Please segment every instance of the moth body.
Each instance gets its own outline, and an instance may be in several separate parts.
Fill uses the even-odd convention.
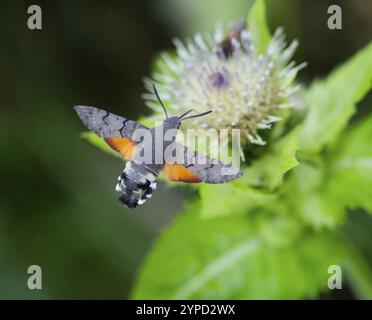
[[[152,193],[156,188],[156,183],[157,175],[145,166],[143,165],[139,165],[132,161],[128,161],[124,170],[122,174],[118,178],[118,182],[115,188],[117,192],[121,193],[119,200],[124,204],[130,208],[134,208],[139,205],[143,204],[146,200],[152,197]]]

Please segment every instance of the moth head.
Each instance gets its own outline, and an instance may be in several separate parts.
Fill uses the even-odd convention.
[[[169,117],[168,116],[167,112],[163,103],[161,100],[157,90],[154,84],[153,83],[153,87],[154,93],[156,97],[163,109],[164,113],[166,117],[165,121],[170,127],[179,129],[178,128],[180,127],[182,121],[185,120],[204,116],[212,112],[213,111],[207,111],[203,113],[198,114],[186,117],[190,112],[195,111],[192,109],[179,116],[175,116]]]
[[[178,116],[171,116],[173,117],[169,117],[164,120],[164,123],[166,123],[168,127],[173,128],[179,129],[179,128],[181,124],[181,118]]]

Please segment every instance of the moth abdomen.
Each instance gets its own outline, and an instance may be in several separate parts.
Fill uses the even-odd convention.
[[[130,208],[133,208],[144,203],[147,199],[151,198],[153,192],[156,188],[156,180],[157,176],[151,171],[147,169],[143,166],[136,164],[132,162],[128,162],[122,174],[118,178],[118,182],[116,186],[116,191],[121,193],[119,200],[125,205]]]

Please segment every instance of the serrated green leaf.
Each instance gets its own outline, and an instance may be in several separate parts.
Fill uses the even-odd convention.
[[[249,29],[253,31],[252,33],[254,42],[259,54],[265,51],[270,41],[271,37],[269,29],[267,24],[266,17],[266,6],[264,0],[256,0],[253,4],[250,10],[247,20],[247,24]]]
[[[346,213],[343,206],[327,193],[324,189],[324,168],[322,163],[302,163],[293,170],[293,174],[286,190],[285,201],[290,203],[293,208],[293,212],[306,222],[308,224],[317,229],[321,229],[325,227],[330,228],[334,227],[343,222]]]
[[[121,158],[121,156],[107,145],[104,140],[97,135],[93,132],[88,131],[86,132],[81,133],[81,137],[84,139],[85,139],[91,143],[93,145],[97,147],[101,150],[108,153],[109,154],[116,157]]]
[[[319,159],[310,164],[305,162],[295,169],[291,181],[290,192],[288,196],[289,200],[295,206],[295,212],[316,228],[329,227],[335,227],[345,221],[346,211],[346,207],[353,208],[362,207],[372,212],[372,200],[371,196],[372,184],[372,147],[371,143],[372,131],[372,117],[370,116],[357,124],[352,128],[343,132],[338,140],[330,147],[324,159]]]
[[[275,195],[267,193],[254,189],[246,184],[242,184],[237,180],[225,184],[213,185],[203,184],[199,186],[199,191],[201,199],[201,216],[208,218],[218,216],[233,214],[244,214],[256,208],[268,206],[275,201],[276,197]]]
[[[344,132],[339,140],[330,151],[329,177],[327,187],[328,192],[346,206],[354,208],[361,207],[366,209],[372,213],[372,120],[372,116],[369,116],[351,129]]]
[[[321,229],[325,227],[330,228],[334,228],[343,222],[346,214],[345,209],[338,203],[330,200],[327,195],[319,191],[307,195],[303,194],[298,198],[296,202],[297,206],[296,205],[297,210],[307,222],[311,224],[315,229]]]
[[[305,224],[303,224],[301,220],[297,219],[289,209],[288,202],[287,204],[280,200],[273,204],[268,204],[267,208],[261,208],[252,212],[256,214],[254,218],[255,224],[258,232],[263,241],[271,247],[274,248],[284,248],[290,246],[295,241],[301,237],[301,233],[305,231]]]
[[[187,212],[179,216],[176,220],[160,237],[153,247],[140,272],[132,296],[136,299],[290,299],[315,297],[319,292],[327,289],[328,267],[332,264],[343,264],[343,241],[333,233],[318,233],[308,232],[285,246],[271,247],[260,234],[252,220],[243,215],[206,219],[202,219],[198,213],[198,207],[194,204]],[[287,227],[282,232],[287,233]]]
[[[262,186],[271,191],[281,184],[284,174],[299,164],[298,163],[296,156],[299,146],[298,136],[300,131],[296,128],[283,137],[273,145],[272,149],[267,152],[264,156],[254,162],[244,173],[244,175],[241,179],[255,186]]]
[[[352,114],[355,112],[355,105],[367,94],[371,87],[372,79],[372,43],[370,43],[341,66],[331,73],[326,79],[322,80],[314,81],[307,94],[308,112],[304,122],[301,134],[301,148],[310,153],[314,153],[320,151],[322,147],[334,140],[345,127]]]

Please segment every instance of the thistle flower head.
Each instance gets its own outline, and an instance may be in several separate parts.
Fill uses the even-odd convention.
[[[152,92],[152,82],[156,81],[161,97],[172,114],[179,115],[191,109],[201,112],[209,110],[214,111],[209,116],[195,119],[182,125],[188,128],[213,128],[217,129],[226,128],[237,128],[241,130],[242,140],[261,145],[265,143],[259,134],[259,130],[271,128],[272,124],[281,119],[275,114],[278,109],[292,107],[291,97],[298,87],[290,85],[298,72],[305,64],[295,66],[294,62],[289,63],[297,46],[297,41],[293,41],[287,48],[282,28],[277,29],[268,46],[266,52],[258,53],[250,30],[242,28],[237,36],[226,37],[226,31],[221,27],[217,27],[214,36],[197,34],[184,43],[175,38],[176,56],[165,53],[161,56],[158,71],[153,74],[153,79],[145,79],[145,85],[149,93],[143,94],[147,105],[157,111],[161,110]]]

